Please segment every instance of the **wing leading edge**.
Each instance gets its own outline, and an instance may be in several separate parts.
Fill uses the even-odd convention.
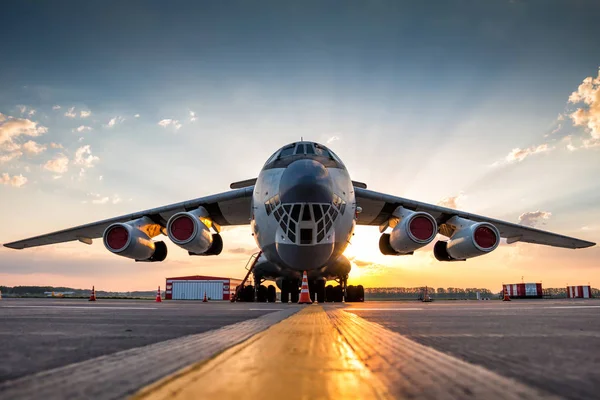
[[[458,216],[476,222],[489,222],[498,228],[502,238],[508,239],[508,243],[523,242],[574,249],[592,247],[595,243],[566,236],[495,219],[452,209],[385,194],[356,187],[355,192],[358,206],[362,207],[362,211],[358,216],[358,225],[380,225],[386,222],[397,207],[402,206],[411,210],[427,212],[435,218],[440,226],[453,216]]]
[[[251,199],[254,187],[252,186],[182,202],[112,218],[75,227],[18,241],[4,244],[6,248],[21,249],[78,240],[90,244],[92,239],[102,237],[105,229],[110,225],[117,222],[125,222],[138,219],[145,216],[151,219],[164,227],[171,216],[182,211],[189,211],[202,206],[208,211],[212,220],[221,226],[250,224]]]

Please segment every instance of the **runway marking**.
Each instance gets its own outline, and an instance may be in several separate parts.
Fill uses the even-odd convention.
[[[600,305],[593,305],[591,306],[561,306],[545,307],[543,308],[552,309],[570,309],[575,308],[579,309],[586,308],[600,308]]]
[[[156,307],[122,307],[100,306],[62,306],[40,305],[4,305],[0,307],[1,308],[45,308],[68,309],[109,309],[132,310],[152,310],[159,309]]]
[[[173,400],[197,398],[210,399],[235,398],[289,399],[328,398],[384,398],[463,399],[498,398],[515,400],[532,399],[554,399],[558,398],[511,379],[498,375],[480,366],[470,364],[418,343],[347,311],[352,309],[328,308],[315,305],[304,307],[300,312],[209,360],[204,360],[177,372],[133,395],[133,400]]]
[[[284,310],[283,308],[250,308],[249,311],[279,311]]]
[[[418,311],[425,310],[422,308],[412,308],[408,307],[404,308],[364,308],[352,307],[347,309],[349,310],[347,311]]]

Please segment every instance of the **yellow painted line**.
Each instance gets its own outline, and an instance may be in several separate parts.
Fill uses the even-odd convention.
[[[211,359],[194,365],[141,390],[132,398],[137,399],[222,399],[226,398],[293,399],[314,399],[318,398],[365,399],[392,398],[383,384],[360,359],[335,327],[321,306],[314,305],[306,307],[301,311],[238,345],[231,348]]]

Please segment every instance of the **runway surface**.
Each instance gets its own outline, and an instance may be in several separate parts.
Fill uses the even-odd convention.
[[[76,299],[17,299],[3,298],[0,303],[0,353],[2,357],[0,364],[0,382],[103,355],[183,336],[204,332],[269,313],[274,305],[213,302],[209,303],[187,302],[162,302],[127,300],[101,300],[94,302]]]
[[[452,301],[425,303],[406,303],[370,302],[350,305],[346,310],[385,327],[417,342],[530,385],[571,399],[598,398],[600,383],[600,300],[514,300],[510,302],[490,301]]]
[[[288,304],[172,302],[155,303],[150,301],[101,300],[93,304],[82,300],[54,299],[4,299],[0,300],[0,350],[4,356],[0,368],[0,398],[121,398],[137,393],[137,398],[161,398],[186,397],[219,398],[224,395],[260,398],[330,397],[394,398],[551,398],[596,399],[600,380],[600,300],[520,300],[503,303],[498,301],[378,302],[301,306]]]

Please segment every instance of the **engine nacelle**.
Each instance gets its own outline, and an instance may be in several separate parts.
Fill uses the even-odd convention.
[[[170,218],[167,224],[167,233],[172,242],[180,247],[188,251],[190,255],[218,255],[222,251],[223,243],[220,234],[211,234],[210,229],[212,225],[212,221],[208,218],[209,214],[202,206],[197,209],[187,212],[181,212],[174,215]]]
[[[474,222],[458,217],[453,217],[446,223],[455,229],[449,241],[438,241],[434,247],[434,256],[440,261],[461,261],[486,254],[497,248],[500,242],[500,231],[493,225],[486,222]]]
[[[103,241],[106,248],[114,254],[133,259],[137,261],[158,262],[163,261],[167,255],[167,247],[163,241],[153,242],[149,236],[156,236],[160,231],[160,227],[145,217],[140,219],[126,223],[115,223],[106,228],[103,235]]]
[[[438,229],[436,220],[429,213],[412,211],[399,206],[392,215],[393,217],[389,222],[396,223],[390,234],[382,234],[379,243],[380,251],[386,255],[402,255],[411,254],[416,250],[430,243],[436,236]]]

